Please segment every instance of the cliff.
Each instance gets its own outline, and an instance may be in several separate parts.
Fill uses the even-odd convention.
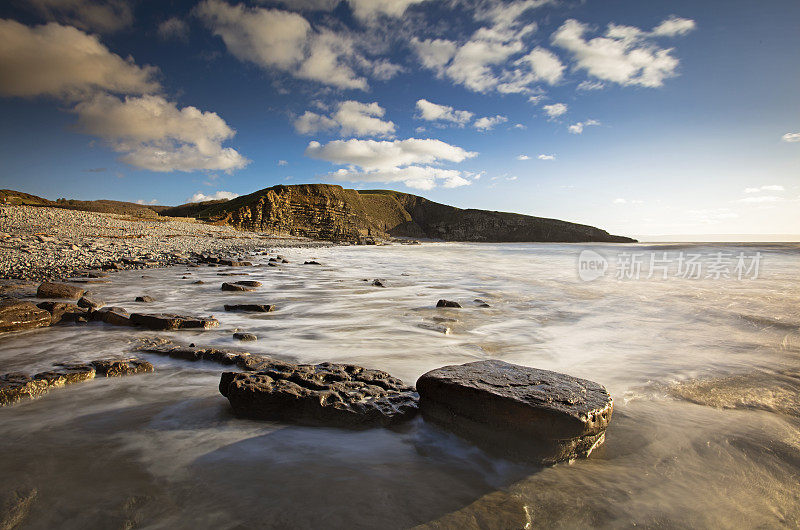
[[[211,222],[230,225],[243,229],[278,234],[288,234],[335,241],[356,241],[365,237],[396,237],[429,238],[454,241],[495,242],[634,242],[630,238],[615,236],[595,227],[557,220],[510,213],[458,208],[434,202],[415,195],[386,190],[357,191],[327,184],[307,184],[288,186],[276,186],[228,201],[201,207],[185,205],[161,211],[161,215],[176,215],[190,211],[198,218]]]

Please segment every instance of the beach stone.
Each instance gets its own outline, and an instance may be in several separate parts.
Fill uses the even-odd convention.
[[[63,283],[43,282],[38,288],[37,293],[37,297],[42,298],[53,298],[78,300],[85,292],[85,290],[75,286]]]
[[[236,365],[242,369],[249,369],[246,360],[250,358],[250,353],[231,350],[215,348],[197,347],[193,343],[188,346],[178,345],[168,341],[164,342],[160,341],[145,340],[143,345],[139,347],[138,351],[148,353],[153,353],[179,359],[191,361],[197,361],[201,360],[219,363],[225,365]]]
[[[322,265],[318,262],[313,260],[309,260],[304,262],[304,265]]]
[[[425,418],[475,442],[491,452],[502,452],[504,455],[545,464],[587,456],[604,441],[605,431],[613,412],[613,400],[603,386],[594,382],[559,373],[516,365],[497,360],[488,360],[440,368],[422,375],[417,382],[417,389],[420,395],[420,406]]]
[[[201,280],[198,280],[191,283],[199,285],[206,283],[205,282]]]
[[[439,308],[461,308],[462,306],[458,303],[456,302],[443,299],[441,299],[437,302],[436,307]]]
[[[371,285],[373,286],[380,287],[385,287],[384,280],[378,279],[374,279]]]
[[[229,266],[234,267],[243,267],[252,266],[252,262],[229,260],[225,259],[221,259],[217,262],[221,265]]]
[[[134,325],[145,327],[152,330],[168,330],[191,329],[208,329],[219,326],[219,321],[211,317],[197,317],[162,313],[156,314],[134,313],[129,318]]]
[[[153,297],[145,295],[141,296],[137,296],[135,299],[135,302],[150,303],[152,303],[156,301]]]
[[[226,282],[221,285],[221,290],[225,291],[242,292],[251,292],[256,290],[256,288],[243,285],[239,285],[236,283],[230,283]]]
[[[263,284],[261,282],[253,280],[243,280],[234,282],[237,285],[252,287],[259,287]]]
[[[128,358],[119,360],[115,359],[109,360],[102,360],[92,361],[91,364],[95,369],[97,374],[107,377],[115,377],[127,375],[132,375],[153,372],[154,368],[150,362],[135,358]]]
[[[48,311],[51,315],[51,326],[62,322],[75,322],[78,317],[86,316],[86,311],[75,304],[69,303],[48,301],[37,304],[37,307]]]
[[[275,304],[225,304],[224,307],[225,311],[232,312],[272,312],[275,308]]]
[[[0,301],[0,332],[16,331],[44,327],[51,325],[52,319],[51,313],[44,309],[42,309],[30,302],[13,300]]]
[[[414,416],[418,409],[418,396],[412,387],[407,386],[400,380],[382,371],[368,369],[353,365],[326,363],[314,365],[298,365],[272,360],[261,364],[261,369],[256,372],[226,372],[221,375],[220,391],[229,401],[235,414],[245,417],[266,420],[291,422],[308,425],[322,425],[346,427],[386,426],[407,420]]]
[[[94,310],[100,308],[106,304],[103,301],[87,295],[84,295],[78,300],[77,305],[82,308]]]
[[[243,332],[237,332],[233,334],[233,338],[240,341],[256,341],[259,339],[258,338],[255,334]]]
[[[275,262],[270,261],[268,264],[268,266],[273,267],[279,267],[279,264]]]
[[[133,326],[128,311],[120,307],[105,307],[93,313],[92,316],[110,325],[123,326]]]

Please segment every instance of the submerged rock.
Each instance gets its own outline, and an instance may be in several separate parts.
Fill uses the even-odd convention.
[[[238,261],[225,259],[221,259],[217,262],[221,265],[229,266],[234,267],[239,267],[252,266],[251,262],[242,261]]]
[[[150,362],[134,358],[130,358],[119,360],[101,360],[90,362],[95,369],[97,374],[107,377],[115,377],[153,372],[154,368]]]
[[[138,296],[135,298],[135,302],[150,303],[152,303],[156,301],[153,297],[146,295],[142,295],[144,296]]]
[[[13,300],[0,301],[0,332],[16,331],[49,326],[52,322],[52,314],[46,310],[40,308],[30,302]]]
[[[255,334],[243,332],[237,332],[233,334],[233,338],[240,341],[256,341],[259,339],[258,338]]]
[[[226,282],[221,285],[221,290],[225,291],[242,292],[252,292],[256,290],[255,287],[248,286],[239,284],[239,282],[231,283]]]
[[[76,286],[63,283],[43,282],[38,288],[36,297],[45,298],[70,299],[75,300],[79,299],[85,292],[84,290]]]
[[[554,372],[516,365],[497,360],[488,360],[440,368],[422,375],[417,382],[421,409],[426,418],[476,442],[490,451],[547,464],[589,455],[593,449],[603,443],[605,430],[611,418],[613,407],[612,399],[603,386],[594,382]]]
[[[226,372],[221,375],[220,391],[223,396],[227,397],[235,413],[240,416],[257,419],[292,422],[302,424],[353,427],[385,426],[411,419],[418,411],[418,396],[412,387],[384,372],[352,365],[325,363],[314,365],[298,365],[276,361],[263,364],[259,372],[243,373]]]
[[[458,303],[456,302],[443,299],[441,299],[437,302],[436,307],[439,308],[461,308],[462,306]]]
[[[309,260],[304,262],[304,265],[321,265],[320,263],[314,260]]]
[[[380,287],[385,287],[385,283],[384,285],[385,280],[379,279],[374,279],[371,285],[373,286]]]
[[[253,280],[243,280],[234,282],[237,285],[251,287],[259,287],[263,284],[261,282]]]
[[[130,317],[131,322],[135,325],[145,327],[152,330],[205,329],[219,326],[219,321],[211,317],[196,317],[172,314],[166,314],[162,313],[158,314],[133,313]]]
[[[271,312],[275,310],[275,305],[271,304],[225,304],[224,307],[225,311],[234,312]]]

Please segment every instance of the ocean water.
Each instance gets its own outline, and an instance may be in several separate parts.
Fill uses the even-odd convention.
[[[496,458],[419,418],[398,428],[358,431],[304,427],[235,418],[217,388],[222,366],[141,354],[157,367],[154,374],[87,382],[0,410],[0,496],[14,489],[36,488],[38,494],[23,528],[407,528],[436,519],[462,527],[494,521],[499,529],[518,522],[535,527],[631,527],[796,528],[800,523],[800,244],[640,245],[476,244],[427,244],[417,246],[345,247],[281,250],[292,263],[279,267],[179,268],[120,272],[90,289],[110,305],[151,312],[163,311],[217,316],[222,326],[205,332],[149,332],[92,324],[0,335],[0,372],[43,370],[56,362],[127,356],[138,338],[161,336],[188,343],[233,347],[297,362],[347,362],[387,371],[412,384],[420,374],[440,366],[493,358],[592,379],[606,386],[616,404],[605,444],[588,459],[541,468]],[[279,310],[263,315],[224,313],[222,305],[233,302],[275,303]],[[587,249],[589,258],[609,263],[605,275],[588,282],[579,276],[579,256]],[[221,282],[252,278],[264,284],[256,293],[222,293]],[[236,343],[231,337],[236,328],[258,334],[257,343]],[[463,309],[435,309],[439,298],[460,301]],[[158,299],[153,305],[132,302],[143,293]],[[312,257],[323,266],[299,265]],[[384,280],[385,288],[370,285],[375,277]],[[248,276],[218,276],[239,271]]]

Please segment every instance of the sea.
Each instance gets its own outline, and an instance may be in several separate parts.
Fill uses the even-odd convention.
[[[101,324],[68,325],[0,335],[0,373],[44,371],[57,363],[129,356],[141,338],[164,337],[180,343],[234,348],[299,363],[342,362],[383,370],[411,384],[426,370],[491,358],[564,373],[604,384],[615,402],[605,444],[587,458],[543,468],[493,455],[419,417],[398,427],[361,430],[311,427],[236,418],[218,388],[222,366],[138,353],[155,365],[155,373],[82,382],[0,410],[0,496],[11,491],[37,491],[23,528],[408,528],[428,523],[461,528],[797,528],[800,524],[800,243],[523,244],[427,243],[402,245],[275,249],[291,263],[266,268],[267,255],[250,257],[253,267],[181,267],[124,271],[109,276],[109,283],[87,285],[106,304],[137,311],[215,315],[221,327],[205,331],[154,332]],[[224,303],[269,303],[278,309],[268,314],[225,313]],[[264,284],[254,293],[221,292],[222,281],[257,280]],[[240,343],[232,338],[236,330],[257,334],[258,342]],[[440,298],[460,302],[461,309],[436,309]],[[154,304],[133,302],[140,294],[154,297]]]

